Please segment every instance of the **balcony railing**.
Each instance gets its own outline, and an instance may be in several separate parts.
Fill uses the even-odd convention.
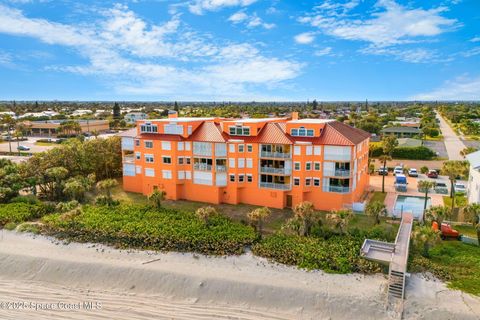
[[[225,172],[227,171],[227,167],[224,165],[216,165],[216,171],[219,172]]]
[[[351,187],[335,186],[324,186],[323,189],[324,192],[344,193],[349,193],[351,189],[349,188]]]
[[[323,176],[340,177],[346,177],[350,176],[351,171],[348,169],[340,169],[330,170],[326,169],[325,168]]]
[[[276,189],[283,190],[287,190],[291,189],[291,188],[290,184],[269,183],[266,182],[260,182],[260,187],[263,188]]]
[[[274,158],[287,159],[291,158],[291,157],[290,153],[274,152],[261,151],[260,157],[270,158]]]
[[[291,174],[291,169],[282,168],[266,167],[262,166],[264,167],[260,167],[260,172],[262,173],[279,174],[286,175]]]
[[[194,170],[201,171],[212,171],[212,165],[201,163],[194,163]]]
[[[126,163],[134,163],[134,156],[124,156],[123,158],[123,162]]]

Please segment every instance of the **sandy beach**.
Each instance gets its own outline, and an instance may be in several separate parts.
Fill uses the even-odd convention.
[[[291,267],[269,263],[265,260],[248,254],[232,257],[207,257],[202,255],[118,250],[106,246],[95,244],[64,243],[54,239],[2,230],[0,234],[0,300],[3,304],[0,313],[1,319],[225,319],[389,319],[384,307],[386,284],[384,275],[331,275],[320,271],[308,272]],[[480,298],[449,289],[439,281],[427,280],[417,275],[412,275],[407,290],[404,319],[480,319]]]

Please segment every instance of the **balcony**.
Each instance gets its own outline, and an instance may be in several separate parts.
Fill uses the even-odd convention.
[[[212,165],[201,163],[194,163],[194,170],[199,171],[212,171]]]
[[[129,156],[123,156],[123,162],[126,163],[134,163],[134,159],[135,159],[133,155]]]
[[[267,167],[264,166],[260,167],[260,172],[263,173],[270,174],[289,175],[291,174],[291,169],[281,168]]]
[[[216,165],[216,172],[225,172],[227,171],[227,167],[224,165]]]
[[[350,187],[338,186],[324,186],[323,188],[323,192],[327,192],[342,193],[350,193],[351,190]]]
[[[291,157],[290,153],[274,152],[261,151],[261,152],[260,156],[263,158],[271,158],[286,159],[290,159]]]
[[[282,190],[290,190],[291,188],[290,184],[271,183],[265,182],[260,182],[260,187],[263,188],[275,189]]]
[[[332,170],[328,169],[324,169],[324,171],[323,175],[326,177],[349,177],[351,172],[349,169],[338,169]]]

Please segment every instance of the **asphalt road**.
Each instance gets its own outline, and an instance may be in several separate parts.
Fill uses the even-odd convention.
[[[53,148],[55,146],[43,146],[35,145],[35,142],[39,139],[43,139],[41,138],[37,138],[29,137],[27,141],[20,141],[18,144],[17,141],[13,141],[11,142],[11,146],[12,152],[17,152],[18,150],[17,149],[18,145],[25,146],[29,147],[31,149],[28,151],[22,151],[20,152],[32,153],[36,153],[45,151]],[[3,152],[9,152],[10,148],[8,142],[3,142],[1,143],[0,144],[0,151]]]
[[[437,117],[439,120],[440,129],[444,138],[444,141],[448,156],[449,160],[465,160],[460,154],[460,150],[461,152],[465,147],[465,145],[439,113],[437,111]]]

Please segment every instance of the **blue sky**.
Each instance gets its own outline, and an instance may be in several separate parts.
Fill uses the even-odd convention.
[[[413,1],[373,0],[322,1],[234,0],[138,1],[0,0],[0,99],[5,100],[211,100],[241,101],[282,100],[480,100],[480,0],[419,0]]]

